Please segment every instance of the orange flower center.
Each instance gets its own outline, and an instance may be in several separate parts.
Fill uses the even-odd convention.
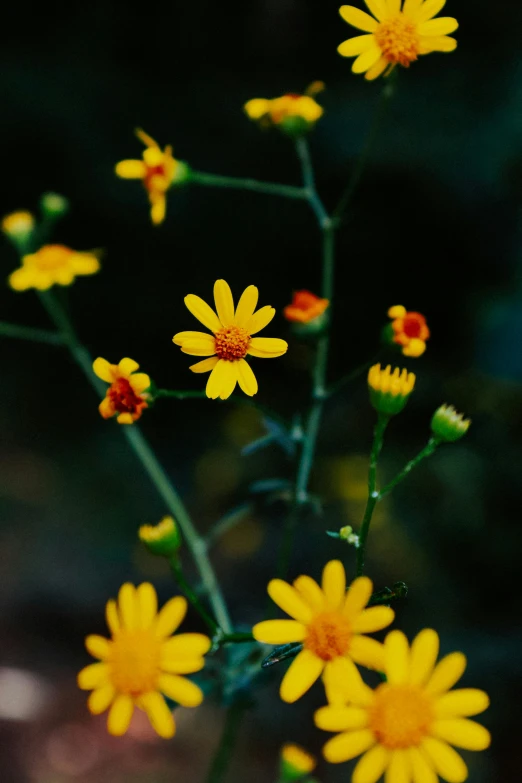
[[[147,166],[144,181],[145,188],[149,191],[156,190],[160,180],[162,182],[167,177],[164,163],[153,166]]]
[[[384,683],[375,690],[375,701],[370,713],[369,727],[375,735],[379,743],[390,749],[401,749],[418,745],[428,733],[433,717],[433,713],[430,701],[419,688],[408,686],[394,686]]]
[[[400,12],[398,15],[390,19],[381,22],[374,34],[378,44],[384,56],[390,63],[402,65],[407,68],[411,62],[417,59],[420,43],[416,25]]]
[[[236,361],[244,358],[247,354],[250,343],[250,336],[243,328],[233,325],[222,329],[215,334],[215,352],[218,357],[227,361]]]
[[[339,613],[333,612],[324,612],[315,617],[308,626],[308,634],[304,643],[305,647],[324,661],[329,661],[345,654],[348,650],[352,634],[348,621]]]
[[[135,392],[128,379],[123,378],[119,378],[111,385],[107,392],[107,395],[111,402],[116,412],[121,413],[134,413],[139,412],[142,407],[146,407],[147,405],[143,398]]]
[[[113,638],[109,656],[107,662],[109,666],[111,682],[118,692],[138,696],[156,689],[157,679],[160,669],[161,642],[148,630],[120,630]]]
[[[407,313],[403,321],[403,331],[405,335],[412,339],[421,337],[425,320],[423,316],[417,313]]]
[[[67,265],[71,256],[74,252],[65,246],[61,245],[46,245],[39,250],[35,255],[34,260],[38,268],[43,271],[53,270]]]

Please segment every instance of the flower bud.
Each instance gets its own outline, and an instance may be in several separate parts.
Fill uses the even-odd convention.
[[[392,373],[390,364],[383,371],[379,363],[370,368],[368,375],[368,384],[371,404],[379,413],[389,416],[395,415],[403,410],[415,385],[416,376],[405,369],[395,368]]]
[[[439,441],[448,442],[455,442],[465,435],[471,423],[471,419],[464,419],[462,414],[457,412],[454,407],[443,404],[437,409],[432,418],[431,423],[431,427],[433,434]]]
[[[172,516],[165,516],[157,525],[144,525],[139,528],[138,536],[152,554],[167,557],[172,556],[180,548],[182,541],[178,527]]]
[[[302,290],[293,292],[293,298],[291,303],[285,307],[283,312],[284,316],[292,325],[292,330],[297,336],[316,335],[323,331],[328,322],[327,308],[329,307],[329,300],[317,297],[316,295],[306,290]]]
[[[343,527],[339,531],[339,535],[340,539],[345,540],[349,544],[354,546],[357,548],[359,544],[359,536],[353,532],[353,528],[348,525]]]
[[[56,193],[50,192],[42,195],[40,202],[40,206],[43,213],[46,217],[57,218],[64,216],[69,210],[69,202],[65,197]]]
[[[280,779],[282,783],[291,783],[302,779],[314,770],[317,762],[316,758],[297,745],[288,743],[283,746],[281,754],[281,758]]]
[[[32,237],[35,226],[35,221],[33,215],[27,211],[16,211],[5,216],[2,220],[1,225],[1,229],[4,234],[14,245],[18,251],[22,253],[27,252],[27,246]]]

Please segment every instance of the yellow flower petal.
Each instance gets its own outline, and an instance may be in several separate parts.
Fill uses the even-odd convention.
[[[120,589],[118,599],[119,610],[122,626],[128,630],[132,630],[138,628],[137,604],[135,587],[129,583],[125,583]]]
[[[164,194],[157,194],[151,202],[151,220],[154,225],[160,225],[164,221],[166,213],[166,198]]]
[[[134,419],[132,414],[130,413],[121,413],[121,414],[117,416],[117,422],[120,424],[131,425],[134,423]]]
[[[439,650],[439,638],[437,633],[431,629],[423,629],[415,638],[412,643],[411,648],[409,682],[413,685],[424,685],[432,673],[436,662]]]
[[[372,593],[373,587],[372,581],[367,577],[362,576],[355,579],[350,586],[345,599],[343,611],[344,615],[348,618],[354,618],[367,604]]]
[[[377,29],[378,25],[377,21],[371,16],[357,8],[349,5],[344,5],[340,7],[339,12],[344,21],[356,28],[372,33]]]
[[[151,167],[156,167],[162,165],[164,162],[164,154],[157,144],[149,146],[143,153],[143,158],[147,165]]]
[[[345,569],[340,560],[332,560],[327,563],[323,570],[322,579],[322,589],[327,602],[332,609],[338,610],[345,599],[346,581]]]
[[[202,299],[194,294],[190,294],[185,297],[184,301],[187,308],[201,323],[213,332],[219,331],[222,327],[218,317],[209,305]]]
[[[214,297],[217,314],[220,321],[224,328],[233,324],[234,324],[234,303],[232,294],[229,284],[224,280],[220,279],[215,282],[214,287]]]
[[[236,308],[234,320],[236,325],[244,328],[252,317],[257,305],[258,297],[258,290],[256,286],[251,285],[246,288],[241,297]]]
[[[389,61],[385,57],[381,57],[373,66],[366,71],[364,78],[369,81],[372,81],[379,77],[389,66]]]
[[[242,358],[237,364],[237,374],[239,385],[243,392],[249,396],[252,396],[256,394],[258,390],[258,384],[256,378],[252,369],[247,361]]]
[[[406,636],[400,630],[394,630],[389,633],[385,640],[385,671],[388,682],[392,685],[406,684],[409,672],[409,648]]]
[[[128,695],[119,694],[113,702],[108,715],[107,726],[108,732],[114,736],[122,736],[127,730],[134,711],[134,704],[132,698]]]
[[[438,663],[433,672],[425,687],[426,692],[430,695],[435,695],[440,694],[451,689],[456,682],[460,679],[466,668],[466,658],[461,652],[455,652],[446,656]]]
[[[408,749],[412,771],[413,783],[439,783],[439,779],[431,763],[428,759],[427,755],[416,747],[411,747]]]
[[[436,19],[432,19],[419,25],[418,31],[421,36],[444,36],[455,31],[459,27],[457,20],[451,17],[444,17]]]
[[[215,339],[210,335],[202,336],[198,338],[190,340],[184,340],[181,346],[181,351],[187,354],[197,356],[212,356],[216,353],[215,346]]]
[[[175,732],[175,724],[173,716],[162,695],[157,692],[150,692],[139,698],[139,705],[146,713],[152,727],[160,737],[168,739],[174,736]]]
[[[203,373],[208,372],[214,369],[219,360],[217,356],[214,356],[203,360],[189,367],[190,370],[195,373]]]
[[[350,646],[350,655],[355,662],[366,667],[380,671],[384,670],[385,661],[384,646],[376,640],[369,637],[356,635],[352,639]]]
[[[366,752],[358,762],[353,772],[352,783],[375,783],[381,776],[387,767],[390,755],[389,751],[381,745],[376,745]]]
[[[489,731],[481,725],[473,721],[461,718],[435,720],[432,725],[430,731],[432,735],[448,742],[455,746],[469,750],[479,751],[488,748],[491,742],[491,737]]]
[[[324,667],[324,662],[308,650],[304,649],[294,659],[282,680],[280,688],[280,696],[282,700],[288,703],[292,703],[299,699],[315,682],[320,676]]]
[[[381,21],[388,17],[388,10],[386,0],[365,0],[365,3],[371,13],[377,20]]]
[[[386,773],[386,783],[410,783],[411,777],[411,761],[407,750],[399,749],[401,750],[392,750],[390,756]]]
[[[8,278],[8,282],[11,288],[16,291],[24,291],[29,289],[33,284],[33,275],[27,268],[21,267],[10,274]]]
[[[141,160],[128,159],[116,163],[115,172],[118,177],[125,179],[143,179],[146,175],[147,169],[145,163]]]
[[[158,679],[158,687],[164,694],[184,707],[197,707],[202,703],[204,696],[203,692],[197,685],[186,678],[171,674],[161,674]]]
[[[286,582],[280,579],[274,579],[269,582],[267,590],[269,595],[278,606],[291,617],[301,623],[308,624],[312,618],[312,611],[300,595],[297,590]]]
[[[172,339],[174,343],[179,346],[182,346],[184,342],[189,341],[197,340],[201,338],[206,338],[210,337],[213,339],[211,335],[198,331],[185,331],[177,333]]]
[[[343,705],[348,701],[360,706],[367,704],[368,697],[373,702],[373,692],[363,682],[360,674],[352,659],[347,657],[338,657],[326,663],[323,679],[327,699],[330,704]]]
[[[111,365],[107,360],[99,357],[93,362],[93,370],[96,376],[102,380],[108,383],[112,383],[115,379],[115,365]]]
[[[182,596],[176,596],[168,601],[162,608],[157,616],[155,633],[157,637],[166,637],[172,635],[177,629],[183,620],[187,611],[187,600]]]
[[[463,760],[459,754],[445,742],[432,737],[425,737],[421,744],[421,749],[425,752],[435,768],[436,772],[449,783],[463,783],[466,779],[468,775],[468,770]]]
[[[224,361],[225,366],[223,374],[223,378],[219,397],[223,400],[228,399],[233,392],[237,383],[238,377],[238,362],[228,362]]]
[[[189,674],[197,672],[203,669],[205,664],[204,658],[200,657],[188,658],[160,658],[160,667],[162,671],[169,673],[181,675],[182,674]]]
[[[114,634],[120,629],[120,623],[116,601],[112,599],[107,602],[106,607],[106,611],[105,613],[107,625],[111,633]]]
[[[387,7],[389,16],[395,15],[399,13],[401,9],[402,0],[386,0]]]
[[[133,389],[138,395],[140,394],[150,387],[151,383],[150,376],[145,373],[136,373],[131,376],[130,380],[130,384]]]
[[[258,120],[270,111],[270,101],[266,99],[255,98],[250,100],[244,105],[244,109],[250,119],[254,120]]]
[[[403,13],[407,16],[413,21],[417,21],[419,14],[419,10],[423,4],[423,0],[404,0]],[[447,1],[445,0],[441,0],[443,4]],[[436,0],[438,3],[440,0]]]
[[[101,660],[105,660],[109,655],[111,647],[111,644],[108,639],[98,635],[88,635],[85,640],[85,645],[87,650],[92,656]]]
[[[77,684],[80,689],[85,690],[89,690],[104,686],[108,681],[109,669],[106,663],[94,663],[83,668],[77,675]]]
[[[101,687],[94,690],[89,696],[87,702],[87,706],[91,714],[96,715],[100,714],[108,708],[112,702],[116,694],[115,687],[109,683]]]
[[[282,355],[287,352],[288,344],[284,340],[277,338],[252,338],[248,351],[249,354],[262,358],[274,358]]]
[[[343,706],[333,706],[329,705],[321,708],[315,712],[314,719],[316,726],[320,729],[328,731],[337,732],[365,728],[368,723],[368,714],[367,710],[355,707]]]
[[[357,36],[344,41],[338,46],[337,50],[340,55],[346,57],[358,56],[369,49],[374,47],[375,43],[374,35],[368,34],[367,35]]]
[[[272,320],[275,315],[275,310],[273,307],[266,305],[253,314],[249,320],[245,323],[244,327],[247,333],[253,335],[257,333],[267,326]]]
[[[447,692],[438,699],[435,704],[435,710],[436,714],[439,718],[444,717],[470,716],[478,714],[488,708],[490,702],[488,696],[483,690],[469,688],[467,689],[460,689]]]
[[[105,397],[101,402],[98,407],[98,409],[102,417],[105,419],[111,418],[114,414],[115,410],[113,402],[111,401],[109,397]]]
[[[268,620],[257,623],[252,629],[253,636],[258,641],[268,644],[284,644],[303,641],[306,637],[307,631],[303,624],[293,620]]]
[[[150,147],[158,147],[157,142],[149,135],[138,127],[135,131],[136,136],[140,139],[145,146]]]
[[[414,19],[419,25],[431,19],[439,13],[446,4],[446,0],[427,0],[420,5]]]
[[[206,386],[206,395],[211,399],[221,398],[226,399],[231,395],[237,382],[237,363],[219,359],[211,373]]]
[[[74,253],[70,258],[70,266],[75,275],[89,275],[97,272],[100,268],[99,260],[93,254],[83,253]]]
[[[435,37],[428,36],[419,38],[419,54],[426,54],[437,51],[448,53],[454,51],[457,47],[457,40],[448,36]]]
[[[118,369],[121,376],[128,378],[131,374],[139,369],[139,364],[135,361],[127,357],[122,359],[121,359],[118,365]]]
[[[294,586],[301,595],[305,601],[315,612],[319,612],[324,609],[325,599],[322,590],[314,579],[306,575],[300,575],[293,583]]]
[[[156,616],[158,606],[157,601],[157,595],[154,587],[149,583],[143,583],[138,586],[136,593],[138,614],[138,627],[145,629],[150,628],[154,621]]]
[[[327,761],[331,763],[340,763],[354,758],[367,750],[375,744],[375,738],[372,731],[365,729],[358,731],[341,733],[327,742],[323,749],[323,754]]]
[[[161,649],[162,658],[190,657],[191,658],[203,656],[208,652],[211,646],[211,641],[209,637],[200,633],[182,633],[164,642]]]
[[[356,58],[352,65],[352,73],[363,73],[375,65],[380,59],[382,55],[381,49],[376,44],[375,46],[365,51]]]
[[[395,615],[394,611],[390,607],[382,606],[375,606],[363,611],[355,617],[352,627],[355,633],[373,633],[386,627],[393,622]]]

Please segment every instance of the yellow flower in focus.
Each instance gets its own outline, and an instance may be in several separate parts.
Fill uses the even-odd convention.
[[[100,263],[94,253],[78,252],[63,245],[45,245],[36,252],[22,257],[22,265],[9,276],[8,281],[11,288],[17,291],[23,291],[33,288],[41,291],[50,289],[55,284],[65,286],[72,284],[76,277],[94,274],[100,270]]]
[[[157,142],[139,128],[136,132],[137,137],[145,144],[146,148],[143,153],[143,160],[123,160],[116,165],[115,172],[122,179],[141,179],[148,194],[151,210],[151,219],[153,224],[157,225],[163,222],[166,212],[166,193],[175,181],[180,183],[186,180],[188,176],[188,168],[186,164],[175,159],[172,154],[172,147],[168,146],[162,151]]]
[[[322,91],[325,85],[321,82],[313,82],[307,89],[304,94],[289,93],[274,99],[255,98],[250,100],[245,104],[244,109],[248,117],[266,127],[277,126],[290,135],[298,135],[311,129],[324,113],[323,109],[315,100],[313,96]]]
[[[92,690],[86,705],[95,716],[109,709],[107,727],[110,734],[120,737],[127,731],[135,706],[145,711],[153,728],[161,737],[170,738],[175,734],[175,724],[172,714],[165,701],[163,694],[185,707],[196,707],[203,701],[203,693],[197,685],[181,675],[197,672],[204,667],[204,656],[211,646],[211,641],[207,636],[197,633],[185,633],[172,636],[183,620],[187,610],[187,600],[182,596],[173,597],[158,613],[156,591],[150,583],[143,583],[136,588],[128,582],[121,587],[117,601],[109,600],[106,606],[106,618],[112,639],[96,635],[87,636],[85,643],[88,652],[100,661],[84,668],[78,675],[78,686],[84,690]]]
[[[385,605],[366,608],[372,593],[372,581],[366,577],[359,577],[350,586],[347,593],[345,571],[341,561],[333,560],[324,567],[321,588],[310,576],[300,576],[291,585],[280,579],[273,579],[268,586],[268,592],[273,601],[290,616],[292,620],[266,620],[255,625],[252,632],[257,641],[276,645],[302,641],[304,647],[291,664],[281,682],[280,695],[283,701],[291,703],[300,698],[322,674],[328,699],[332,702],[340,700],[360,678],[355,663],[379,670],[383,665],[383,645],[364,635],[383,629],[393,621],[394,611]]]
[[[317,764],[316,758],[301,747],[295,744],[287,743],[283,747],[281,753],[281,780],[288,783],[302,779],[305,775],[309,775],[315,768]]]
[[[383,370],[379,363],[371,367],[368,374],[368,382],[371,404],[378,412],[388,416],[396,415],[404,408],[414,388],[416,377],[414,373],[409,372],[405,369],[395,368],[392,373],[390,364]]]
[[[258,385],[253,372],[245,357],[249,355],[262,358],[274,358],[284,354],[288,347],[286,341],[276,338],[251,337],[268,325],[275,315],[275,309],[267,305],[254,312],[258,302],[258,288],[252,285],[245,289],[235,310],[231,289],[225,280],[216,280],[214,287],[214,296],[216,312],[198,296],[189,293],[184,300],[189,311],[214,334],[210,335],[196,331],[177,332],[172,341],[181,348],[182,352],[191,355],[209,357],[191,366],[190,371],[197,373],[211,372],[206,387],[206,395],[212,399],[227,399],[233,392],[237,383],[249,397],[257,393]]]
[[[487,693],[477,689],[451,690],[466,668],[466,657],[458,651],[446,656],[435,666],[439,648],[439,638],[435,631],[426,628],[418,634],[410,648],[404,634],[397,630],[390,632],[385,639],[385,673],[387,681],[372,690],[360,680],[350,693],[350,706],[329,705],[315,712],[315,722],[319,728],[340,733],[324,745],[324,756],[331,763],[344,762],[364,753],[353,772],[352,783],[375,783],[384,772],[386,783],[437,783],[438,775],[450,783],[463,783],[469,773],[465,763],[451,745],[470,750],[483,750],[490,745],[490,734],[484,727],[466,718],[483,712],[489,705]]]
[[[35,221],[33,216],[30,212],[21,210],[22,211],[16,211],[5,216],[2,220],[1,225],[1,229],[4,234],[10,238],[18,239],[19,238],[25,238],[31,234],[35,225]]]
[[[118,365],[111,364],[105,359],[98,357],[93,363],[93,371],[100,379],[110,384],[105,397],[99,406],[100,413],[105,420],[117,414],[117,422],[121,424],[131,424],[141,417],[143,410],[149,406],[147,402],[149,395],[145,392],[151,385],[150,377],[144,373],[136,373],[140,366],[135,361],[127,357],[122,359]]]
[[[384,72],[388,75],[398,63],[406,68],[421,55],[437,51],[442,52],[453,52],[457,45],[456,39],[447,36],[458,28],[458,21],[451,17],[434,18],[445,5],[445,0],[403,0],[364,0],[373,17],[352,5],[343,5],[339,10],[341,17],[350,25],[367,33],[348,39],[339,45],[338,52],[345,57],[356,57],[352,67],[353,73],[364,73],[367,80],[374,80]]]

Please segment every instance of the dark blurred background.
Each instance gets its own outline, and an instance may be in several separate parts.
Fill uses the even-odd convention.
[[[319,232],[306,205],[254,194],[197,188],[170,191],[166,224],[153,228],[141,184],[117,180],[112,171],[117,160],[142,154],[132,130],[139,125],[197,170],[297,184],[301,175],[291,143],[276,132],[262,133],[241,111],[246,99],[300,91],[317,78],[328,86],[319,99],[326,111],[310,140],[320,191],[329,209],[335,205],[362,146],[383,82],[367,84],[335,50],[353,31],[341,21],[334,0],[252,0],[240,5],[210,2],[131,5],[115,0],[79,4],[22,3],[5,6],[0,29],[1,173],[0,214],[37,205],[40,194],[51,189],[69,197],[72,208],[53,238],[77,249],[103,248],[103,270],[99,276],[79,280],[67,293],[77,328],[92,353],[116,361],[130,355],[164,388],[202,388],[203,378],[188,372],[188,359],[170,342],[174,332],[195,327],[182,299],[190,291],[209,299],[215,278],[227,278],[236,296],[251,282],[260,288],[260,303],[283,308],[296,288],[319,289]],[[399,77],[398,89],[338,243],[331,380],[374,355],[388,306],[399,303],[426,314],[433,333],[425,356],[409,363],[419,380],[406,412],[392,422],[381,463],[382,479],[388,479],[426,442],[431,412],[444,401],[473,417],[473,428],[461,443],[441,449],[380,507],[370,539],[369,571],[378,587],[403,579],[411,591],[398,610],[398,624],[411,636],[426,625],[440,631],[443,653],[459,648],[470,656],[464,683],[489,690],[493,704],[483,719],[495,736],[490,751],[465,755],[473,783],[510,783],[521,778],[515,723],[522,691],[519,599],[522,335],[520,202],[522,198],[522,63],[520,57],[521,4],[515,1],[451,0],[444,12],[460,19],[457,52],[424,57]],[[0,724],[2,783],[64,783],[202,781],[221,728],[222,711],[211,699],[197,710],[178,710],[178,735],[172,743],[161,742],[139,718],[123,740],[107,737],[104,717],[90,718],[75,683],[75,672],[89,661],[82,644],[85,633],[103,632],[103,607],[124,580],[153,580],[163,601],[174,592],[167,572],[136,545],[137,526],[158,520],[166,511],[115,424],[101,420],[93,393],[66,353],[56,348],[1,339],[0,434],[1,555],[0,606]],[[292,478],[292,463],[277,446],[243,457],[240,449],[264,431],[257,412],[238,405],[198,401],[160,402],[142,418],[143,427],[203,531],[230,509],[247,501],[253,481]],[[318,576],[326,559],[338,556],[352,564],[353,553],[325,535],[325,530],[360,523],[365,499],[365,474],[374,418],[362,377],[331,401],[324,419],[312,489],[323,497],[323,515],[303,519],[290,571]],[[261,617],[285,511],[282,499],[258,495],[240,523],[215,549],[214,560],[238,627],[247,628]],[[318,752],[326,736],[312,728],[311,712],[325,700],[318,686],[294,707],[277,700],[281,670],[267,675],[244,724],[228,780],[272,781],[281,742],[293,739]],[[311,349],[292,338],[288,356],[273,362],[255,361],[260,401],[290,415],[305,405]],[[4,287],[1,297],[2,319],[43,328],[49,326],[34,293],[17,294]],[[347,780],[350,767],[321,764],[316,775],[322,781]],[[13,250],[3,243],[3,278],[18,264]],[[289,336],[279,314],[265,334]],[[200,629],[192,611],[185,628]]]

